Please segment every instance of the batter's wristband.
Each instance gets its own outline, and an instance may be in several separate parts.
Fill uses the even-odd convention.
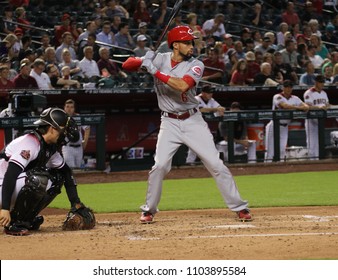
[[[163,73],[159,71],[157,71],[154,76],[163,82],[167,84],[170,78],[170,76]]]

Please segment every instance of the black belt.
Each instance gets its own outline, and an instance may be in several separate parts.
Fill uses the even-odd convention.
[[[287,124],[280,123],[280,127],[281,126],[285,127],[289,125]]]
[[[165,112],[162,112],[162,116],[168,117],[170,118],[183,120],[187,119],[191,116],[195,114],[198,110],[195,108],[192,109],[181,114],[177,114]]]
[[[77,148],[83,146],[80,144],[69,144],[70,148],[71,147]]]

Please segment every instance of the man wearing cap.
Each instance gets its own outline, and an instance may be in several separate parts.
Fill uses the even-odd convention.
[[[173,51],[165,53],[155,53],[149,50],[143,58],[129,58],[123,64],[124,69],[135,70],[140,67],[146,69],[154,78],[154,87],[161,113],[161,123],[155,151],[155,164],[149,173],[147,194],[145,204],[141,206],[142,214],[140,219],[141,223],[153,223],[155,214],[159,211],[158,206],[161,198],[163,181],[171,169],[173,156],[183,143],[194,151],[214,178],[224,200],[230,209],[235,213],[240,221],[251,221],[252,217],[248,208],[248,202],[241,198],[236,184],[230,171],[219,158],[219,154],[215,146],[212,135],[198,108],[199,104],[196,98],[196,89],[202,78],[204,67],[203,63],[193,57],[194,43],[195,37],[191,28],[187,26],[179,26],[170,30],[167,37],[168,45]]]
[[[0,226],[4,226],[4,234],[19,236],[29,235],[29,231],[37,231],[44,221],[43,217],[39,215],[40,211],[47,207],[61,191],[61,188],[64,183],[68,198],[72,207],[84,206],[81,202],[77,192],[76,184],[73,178],[71,170],[65,162],[62,156],[58,151],[64,142],[65,136],[75,139],[79,137],[78,132],[75,128],[76,123],[61,109],[52,107],[41,112],[40,119],[33,123],[38,126],[36,129],[15,139],[7,145],[1,153],[0,166]]]
[[[247,154],[248,163],[255,163],[257,159],[256,154],[256,140],[248,140],[247,129],[247,125],[245,121],[236,121],[234,124],[233,133],[234,137],[233,142],[234,140],[234,154],[236,155]],[[224,161],[228,161],[228,137],[229,131],[228,122],[223,121],[219,123],[218,131],[221,137],[221,141],[216,144],[216,146],[220,152],[222,152],[224,157]],[[237,111],[242,110],[241,106],[239,102],[232,102],[230,107],[230,111]]]
[[[259,73],[260,73],[260,65],[254,60],[256,60],[255,55],[252,51],[250,51],[246,53],[245,58],[248,66],[247,69],[247,82],[249,85],[253,84],[254,81],[254,77]]]
[[[309,107],[309,109],[313,109],[317,110],[320,109],[325,110],[329,109],[331,105],[330,106],[329,100],[327,94],[323,89],[324,87],[325,79],[323,75],[317,75],[315,79],[315,85],[309,89],[304,93],[304,101]],[[306,119],[305,122],[306,139],[309,159],[314,160],[318,160],[319,154],[318,129],[318,119]]]
[[[146,47],[153,49],[154,48],[153,43],[152,37],[147,34],[146,35],[147,29],[147,23],[145,22],[140,22],[138,26],[139,30],[136,34],[132,37],[136,45],[137,43],[137,39],[139,35],[143,35],[145,36],[147,40],[146,43]]]
[[[293,84],[291,80],[285,80],[283,83],[283,91],[273,96],[272,110],[284,110],[282,109],[291,110],[298,110],[307,111],[309,110],[309,106],[303,102],[300,98],[292,94]],[[267,125],[265,129],[265,144],[266,148],[265,159],[266,162],[270,162],[277,159],[274,158],[274,123],[272,119]],[[292,120],[289,119],[280,120],[279,126],[280,134],[280,160],[284,160],[285,156],[285,151],[287,143],[288,137],[288,126]]]
[[[213,113],[215,117],[219,117],[224,115],[225,108],[218,103],[213,97],[213,88],[209,85],[204,85],[203,84],[201,93],[194,97],[198,100],[199,104],[199,109],[201,113]],[[194,165],[197,157],[196,153],[189,148],[188,153],[186,160],[186,164],[190,165]]]
[[[14,78],[13,82],[16,89],[38,89],[38,85],[34,77],[33,77],[29,75],[31,70],[30,64],[28,63],[22,63],[20,66],[20,73]]]
[[[234,48],[233,40],[233,36],[230,34],[228,33],[224,35],[224,41],[222,45],[223,53],[226,53],[230,48]]]
[[[263,55],[270,50],[271,41],[270,37],[266,36],[264,37],[263,38],[261,44],[257,45],[254,49],[256,51],[260,51]]]
[[[146,47],[147,41],[147,37],[145,35],[141,34],[142,35],[138,35],[137,40],[137,47],[133,50],[135,54],[136,57],[141,57],[145,55],[147,51],[151,50],[150,48]]]

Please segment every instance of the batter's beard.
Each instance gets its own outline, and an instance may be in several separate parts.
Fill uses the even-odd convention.
[[[192,56],[192,54],[184,54],[181,52],[179,53],[180,55],[183,59],[185,61],[189,60]]]

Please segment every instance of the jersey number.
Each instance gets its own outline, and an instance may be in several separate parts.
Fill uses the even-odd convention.
[[[187,93],[185,92],[184,91],[181,95],[181,99],[183,102],[187,102],[188,100]]]

